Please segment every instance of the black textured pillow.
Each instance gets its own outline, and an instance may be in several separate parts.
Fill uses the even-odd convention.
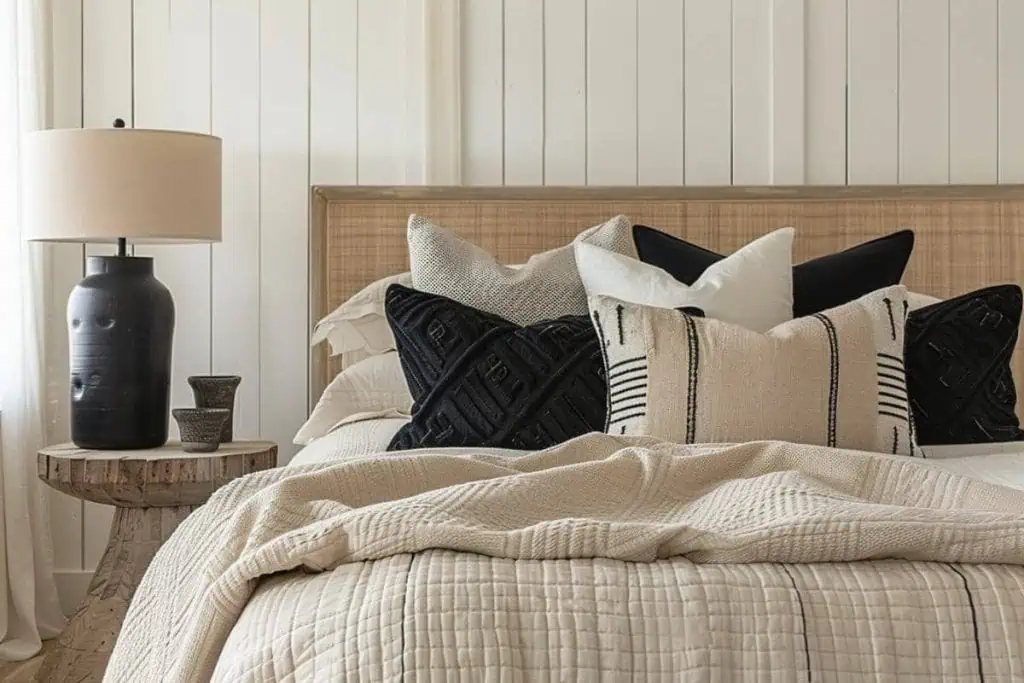
[[[1022,289],[1016,285],[1002,285],[983,289],[912,311],[906,325],[905,354],[907,383],[918,443],[922,445],[961,444],[1014,441],[1024,439],[1015,411],[1016,395],[1010,362],[1018,336],[1022,306]]]
[[[850,248],[796,265],[793,269],[794,317],[803,317],[848,303],[878,289],[899,284],[914,247],[914,233],[910,230],[903,230]],[[640,260],[665,270],[680,282],[692,285],[711,264],[721,260],[725,256],[649,227],[636,224],[633,228],[634,240]]]
[[[441,296],[393,285],[386,291],[385,308],[408,385],[414,400],[411,421],[399,430],[387,450],[465,446],[496,447],[532,450],[545,448],[590,431],[603,431],[606,411],[606,393],[601,347],[588,315],[566,316],[524,327]]]

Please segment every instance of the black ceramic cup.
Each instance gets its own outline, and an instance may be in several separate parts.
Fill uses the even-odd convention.
[[[226,409],[204,408],[178,408],[172,410],[172,415],[178,424],[183,451],[203,453],[217,451],[220,443],[219,439],[223,425],[230,415],[230,411]]]
[[[227,419],[223,425],[220,437],[220,443],[230,443],[233,439],[233,415],[236,391],[241,381],[241,377],[233,375],[195,375],[187,378],[188,383],[192,389],[196,407],[201,408],[227,409],[229,411]]]

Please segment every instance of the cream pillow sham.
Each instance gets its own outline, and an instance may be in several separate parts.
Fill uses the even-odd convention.
[[[366,352],[371,356],[395,349],[394,339],[384,315],[384,300],[387,288],[394,283],[412,287],[411,273],[405,272],[380,279],[368,285],[317,323],[312,332],[311,347],[326,341],[330,344],[330,356],[356,352]]]
[[[346,459],[386,453],[388,445],[400,428],[409,422],[410,418],[390,410],[352,415],[342,421],[326,434],[304,445],[288,464],[293,465],[303,465],[336,461]]]
[[[912,432],[903,363],[904,325],[908,310],[906,288],[897,286],[879,290],[847,304],[811,316],[793,319],[762,334],[728,322],[687,315],[675,310],[638,305],[607,297],[590,298],[592,320],[605,349],[606,378],[609,394],[607,433],[650,436],[683,443],[736,442],[776,440],[905,455],[918,454]]]
[[[293,438],[293,444],[304,445],[325,435],[345,419],[357,414],[393,410],[400,414],[410,415],[413,401],[401,367],[399,355],[395,350],[361,360],[338,374],[326,388],[308,418]]]

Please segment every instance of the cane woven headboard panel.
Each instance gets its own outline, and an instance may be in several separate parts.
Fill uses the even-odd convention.
[[[797,227],[794,262],[833,252],[908,226],[916,232],[915,250],[903,281],[911,290],[944,298],[989,285],[1021,281],[1024,271],[1024,185],[995,186],[946,186],[715,188],[544,188],[313,187],[310,262],[310,320],[314,323],[373,280],[408,269],[406,225],[410,212],[426,215],[490,251],[502,263],[518,263],[537,252],[566,244],[581,230],[619,214],[726,254],[756,237],[783,226]],[[338,359],[328,359],[326,343],[311,350],[310,377],[311,400],[314,404],[328,381],[341,368]],[[1013,362],[1019,386],[1024,384],[1024,352],[1019,345]]]

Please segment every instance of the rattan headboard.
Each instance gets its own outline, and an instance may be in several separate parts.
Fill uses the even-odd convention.
[[[1024,185],[972,186],[645,188],[544,188],[313,187],[310,263],[310,319],[314,323],[374,279],[408,270],[406,226],[410,212],[425,215],[471,239],[505,263],[521,262],[534,253],[568,243],[580,230],[619,214],[727,254],[757,236],[787,225],[797,227],[794,262],[835,251],[904,227],[915,229],[916,246],[903,282],[912,290],[945,298],[987,285],[1020,281],[1024,270]],[[340,367],[338,359],[328,359],[326,343],[311,350],[310,385],[312,404]],[[1019,344],[1013,364],[1019,385],[1024,386],[1024,353]]]

